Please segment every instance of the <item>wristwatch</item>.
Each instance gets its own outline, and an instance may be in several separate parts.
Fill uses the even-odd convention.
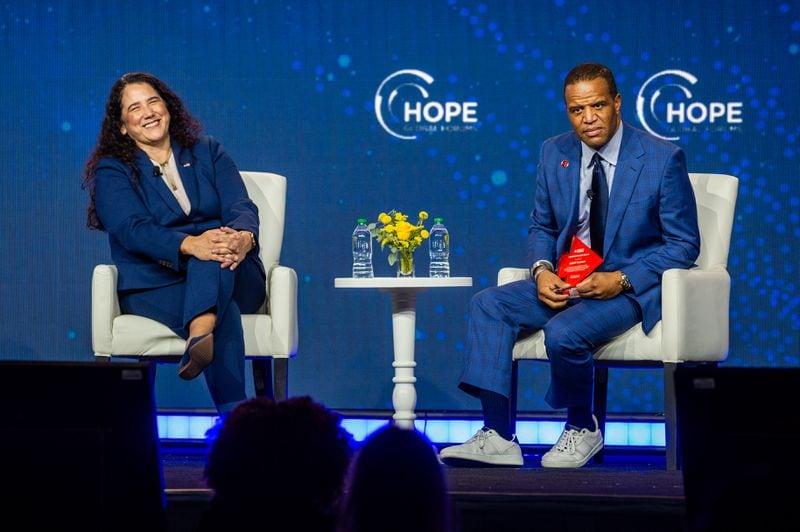
[[[249,253],[255,251],[255,250],[257,246],[257,242],[254,233],[251,231],[242,231],[249,235],[251,244],[251,249],[247,252]]]
[[[543,260],[537,260],[531,268],[531,277],[536,283],[539,273],[545,270],[553,272],[554,270],[552,265],[549,261]]]
[[[621,287],[623,292],[627,291],[632,290],[632,285],[629,279],[625,273],[621,271],[620,272],[620,278],[619,283]]]

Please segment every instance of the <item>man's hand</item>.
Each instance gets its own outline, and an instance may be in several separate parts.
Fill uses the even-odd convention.
[[[545,270],[538,274],[537,281],[536,280],[539,300],[551,308],[558,309],[565,307],[569,299],[568,293],[559,293],[563,289],[571,286],[562,280],[553,271]]]
[[[621,273],[618,271],[614,272],[595,272],[590,275],[575,287],[581,298],[598,299],[602,300],[612,298],[618,295],[622,292],[621,279]]]

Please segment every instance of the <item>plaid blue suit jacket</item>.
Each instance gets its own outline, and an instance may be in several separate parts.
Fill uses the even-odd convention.
[[[599,271],[624,270],[635,290],[625,295],[636,300],[642,310],[644,331],[648,332],[661,318],[661,276],[666,269],[691,267],[699,254],[700,239],[695,198],[688,175],[685,155],[681,148],[625,123],[614,180],[609,201],[604,244],[605,256]],[[562,254],[566,252],[578,228],[580,190],[581,142],[573,131],[549,139],[543,143],[540,154],[531,224],[527,241],[527,264],[544,259],[555,265]]]

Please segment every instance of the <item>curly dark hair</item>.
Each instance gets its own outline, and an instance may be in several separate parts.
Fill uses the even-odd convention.
[[[96,145],[85,165],[82,177],[82,188],[89,191],[89,204],[87,210],[87,226],[92,229],[104,229],[97,215],[95,201],[95,171],[100,160],[105,157],[114,157],[132,166],[137,148],[134,140],[121,132],[122,120],[121,100],[124,89],[128,84],[143,83],[150,85],[163,99],[170,115],[169,133],[171,138],[183,147],[191,147],[196,143],[202,130],[201,124],[188,111],[179,96],[162,81],[151,74],[143,72],[126,73],[114,83],[105,106],[105,113]],[[136,184],[137,174],[134,167],[134,184]]]
[[[226,418],[210,451],[204,474],[208,486],[215,490],[214,507],[222,513],[216,517],[229,524],[236,519],[248,521],[254,512],[262,519],[265,514],[274,522],[285,518],[309,522],[330,521],[334,519],[342,484],[352,453],[352,437],[340,424],[342,416],[305,396],[278,401],[259,396],[240,403]]]
[[[564,81],[564,91],[570,85],[583,81],[591,81],[598,78],[606,80],[611,97],[617,97],[618,91],[614,75],[607,66],[597,63],[583,63],[573,68],[567,75]]]

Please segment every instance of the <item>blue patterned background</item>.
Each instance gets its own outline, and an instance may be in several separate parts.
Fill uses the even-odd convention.
[[[0,2],[0,45],[2,241],[5,258],[0,266],[0,357],[5,359],[92,360],[89,311],[91,268],[110,259],[105,236],[84,227],[86,196],[79,186],[80,171],[96,139],[105,99],[114,80],[126,71],[148,70],[172,85],[211,134],[221,140],[242,169],[282,172],[289,180],[284,263],[297,269],[300,280],[300,343],[298,355],[290,364],[290,394],[310,394],[332,407],[344,409],[389,409],[391,404],[391,328],[389,299],[384,294],[333,289],[333,279],[350,274],[350,233],[358,216],[374,220],[380,211],[428,212],[445,219],[453,239],[452,275],[473,276],[475,287],[421,294],[417,308],[417,407],[421,410],[475,410],[479,405],[456,389],[465,329],[465,311],[472,292],[494,283],[500,266],[522,266],[539,144],[547,137],[568,130],[561,90],[564,74],[577,63],[594,60],[609,65],[617,76],[624,120],[642,127],[635,105],[639,91],[663,119],[667,100],[687,105],[739,102],[740,121],[646,122],[687,150],[690,171],[729,173],[741,178],[729,267],[732,277],[730,366],[800,366],[797,274],[800,201],[797,92],[800,85],[800,11],[799,1],[619,2],[556,0],[540,1],[190,1],[144,0],[136,2]],[[478,121],[400,141],[379,125],[374,107],[375,94],[383,79],[406,68],[432,75],[427,102],[475,102]],[[610,410],[626,412],[658,412],[662,395],[659,371],[611,371]],[[201,379],[185,384],[166,365],[159,370],[157,400],[161,408],[208,408],[211,404]],[[546,364],[526,364],[520,382],[520,409],[549,410],[542,398],[549,377]],[[644,82],[667,69],[694,75],[690,98],[679,88],[690,84],[678,74]],[[377,275],[393,274],[378,250],[374,262]],[[411,98],[415,88],[398,87],[399,95]],[[417,269],[427,273],[427,259],[420,257]]]

